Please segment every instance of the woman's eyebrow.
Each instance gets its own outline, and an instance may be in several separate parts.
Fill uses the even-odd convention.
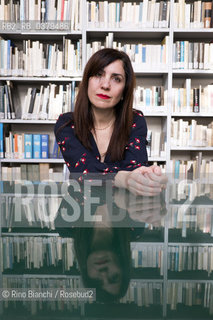
[[[117,73],[112,73],[113,76],[120,76],[124,78],[124,75]]]

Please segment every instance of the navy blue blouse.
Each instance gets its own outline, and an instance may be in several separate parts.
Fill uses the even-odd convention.
[[[115,162],[111,162],[108,153],[105,157],[104,162],[100,162],[100,155],[95,141],[91,132],[91,140],[92,150],[86,149],[78,139],[75,134],[74,130],[74,126],[72,122],[67,125],[64,124],[73,118],[71,113],[66,113],[59,116],[55,126],[55,132],[56,140],[61,150],[64,159],[71,173],[81,173],[85,176],[89,173],[99,173],[103,175],[110,173],[116,173],[121,170],[131,171],[141,166],[148,166],[148,161],[146,147],[146,143],[147,127],[145,119],[143,115],[139,110],[134,112],[133,122],[128,143],[125,148],[124,158],[120,161]],[[58,129],[64,125],[66,126],[61,129]]]

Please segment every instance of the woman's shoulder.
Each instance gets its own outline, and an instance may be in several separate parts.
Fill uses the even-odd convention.
[[[73,121],[74,119],[73,112],[69,112],[61,114],[60,114],[58,118],[56,123],[59,123],[64,124],[68,121]]]
[[[140,121],[142,118],[144,121],[144,116],[142,111],[135,109],[133,109],[133,121],[138,121],[136,120]]]
[[[73,113],[74,112],[69,112],[61,114],[60,114],[56,122],[54,130],[56,135],[57,133],[60,129],[61,127],[61,129],[67,126],[68,125],[72,124],[74,120]]]
[[[134,132],[139,130],[143,135],[146,135],[147,127],[146,121],[142,111],[134,109],[133,110],[133,118],[132,131],[134,131]]]

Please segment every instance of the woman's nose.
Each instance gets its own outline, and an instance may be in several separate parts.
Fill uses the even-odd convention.
[[[107,77],[102,77],[101,80],[101,87],[106,90],[107,89],[111,88],[110,87],[110,79]]]

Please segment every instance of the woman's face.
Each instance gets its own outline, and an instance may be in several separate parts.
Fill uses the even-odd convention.
[[[102,286],[102,289],[106,291],[111,294],[115,295],[119,293],[121,285],[121,270],[118,264],[118,262],[116,256],[113,252],[105,250],[102,250],[91,253],[88,257],[87,262],[87,268],[88,276],[92,279],[100,281]]]
[[[100,70],[98,74],[89,78],[88,89],[88,97],[93,107],[104,109],[113,108],[122,98],[126,80],[125,76],[125,72],[123,67],[123,63],[121,60],[117,60],[106,66],[103,70]]]

